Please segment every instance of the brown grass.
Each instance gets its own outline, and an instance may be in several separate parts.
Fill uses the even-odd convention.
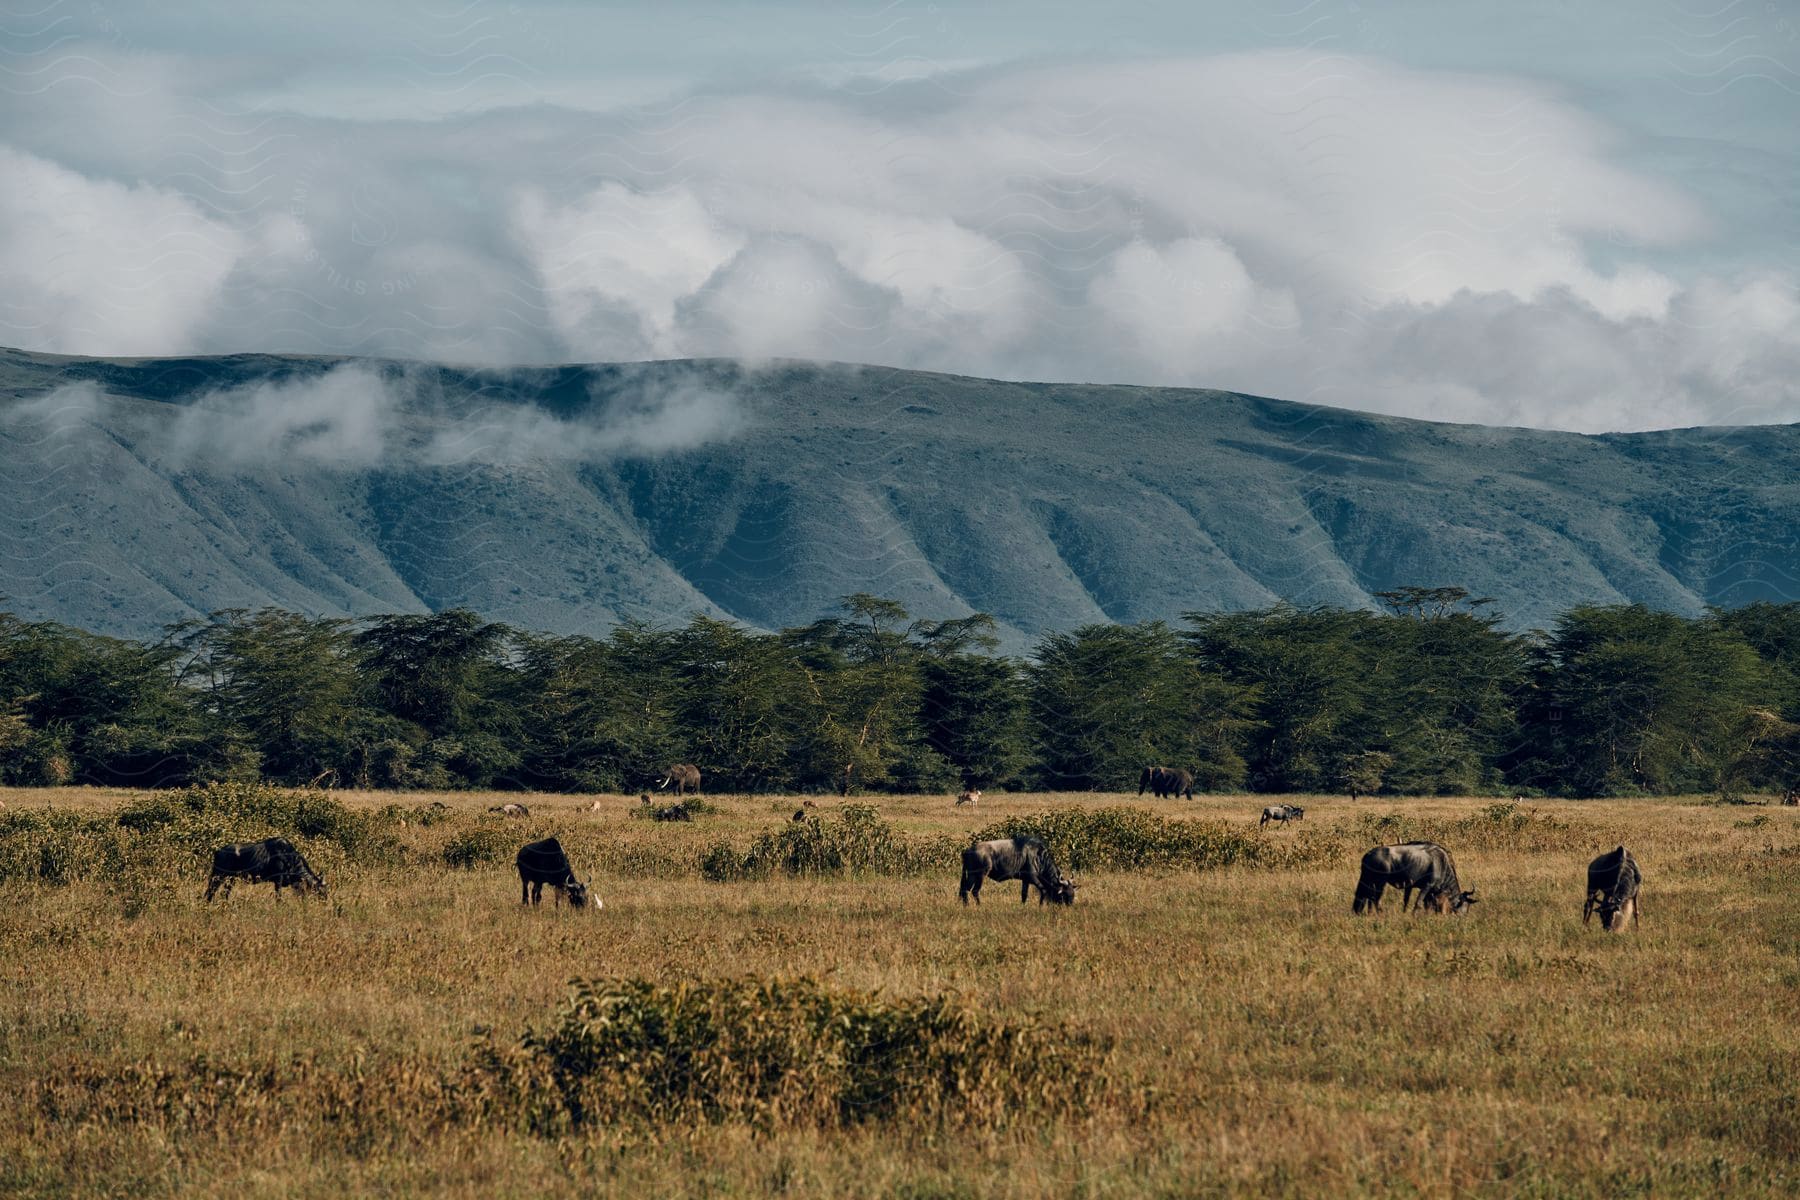
[[[720,810],[679,824],[628,819],[636,797],[528,797],[530,819],[488,817],[492,797],[333,794],[358,809],[446,802],[449,820],[392,826],[392,858],[360,861],[323,845],[306,848],[333,888],[327,902],[275,901],[265,885],[204,907],[200,858],[156,859],[130,889],[99,880],[0,885],[0,1193],[176,1195],[692,1195],[1119,1196],[1147,1194],[1438,1195],[1791,1194],[1800,1182],[1800,1024],[1793,1015],[1800,970],[1800,813],[1679,801],[1533,802],[1513,812],[1481,800],[1304,798],[1305,823],[1256,835],[1307,849],[1225,869],[1088,869],[1073,909],[1024,906],[997,885],[980,909],[957,906],[954,857],[934,873],[707,882],[698,871],[708,847],[781,830],[799,798],[709,797]],[[455,1099],[487,1052],[518,1055],[527,1029],[546,1039],[575,979],[641,980],[648,989],[800,979],[904,1013],[944,1004],[971,1038],[1005,1026],[1105,1046],[1103,1074],[1073,1108],[1013,1099],[982,1115],[907,1105],[860,1124],[778,1119],[608,1116],[559,1130]],[[1349,915],[1357,855],[1370,844],[1424,834],[1441,837],[1483,900],[1464,918]],[[557,833],[607,904],[600,913],[521,909],[509,854],[459,870],[442,857],[451,840],[495,827],[502,846]],[[1135,797],[985,796],[977,813],[938,796],[871,799],[898,836],[955,843],[999,818],[1136,801]],[[1579,923],[1586,861],[1623,840],[1645,868],[1642,932],[1612,938]],[[105,815],[139,796],[73,789],[4,793],[8,812],[46,805]],[[1262,797],[1144,804],[1169,817],[1253,825]],[[724,1089],[747,1060],[719,1055]]]

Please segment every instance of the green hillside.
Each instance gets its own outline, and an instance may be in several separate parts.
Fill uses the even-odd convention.
[[[894,597],[920,616],[994,613],[1013,647],[1046,630],[1276,603],[1358,605],[1395,584],[1458,584],[1496,599],[1513,626],[1543,624],[1574,603],[1636,601],[1675,611],[1800,597],[1800,426],[1717,428],[1602,436],[1431,424],[1203,390],[1003,382],[881,368],[789,362],[753,367],[714,361],[502,371],[276,356],[118,361],[0,352],[0,591],[18,614],[135,636],[214,608],[271,605],[317,614],[470,607],[494,619],[552,631],[602,631],[623,617],[673,621],[701,611],[771,628],[805,622],[850,591]],[[373,435],[358,414],[357,387],[382,414]]]

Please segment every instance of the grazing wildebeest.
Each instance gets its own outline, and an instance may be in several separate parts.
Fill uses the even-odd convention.
[[[1473,890],[1462,890],[1453,860],[1446,849],[1434,842],[1414,842],[1372,848],[1363,856],[1352,912],[1378,911],[1383,890],[1390,885],[1403,890],[1403,912],[1410,902],[1414,889],[1420,892],[1418,908],[1439,912],[1457,913],[1478,900]]]
[[[796,809],[791,818],[792,822],[803,822],[806,817],[804,808]]]
[[[1272,821],[1281,823],[1304,818],[1304,807],[1296,805],[1278,805],[1264,807],[1259,823],[1259,827]]]
[[[1781,802],[1783,806],[1800,806],[1800,787],[1791,787],[1784,794]]]
[[[1034,837],[1023,836],[974,843],[963,852],[961,881],[959,893],[962,903],[966,905],[972,895],[978,906],[982,883],[989,878],[1001,881],[1019,880],[1021,884],[1021,903],[1027,901],[1030,887],[1037,886],[1041,903],[1072,904],[1077,885],[1060,874],[1042,841]]]
[[[566,898],[574,908],[585,907],[589,902],[589,892],[586,885],[577,880],[566,854],[556,838],[552,837],[524,845],[517,854],[516,864],[521,880],[521,903],[540,904],[543,885],[548,884],[555,890],[555,904]],[[595,909],[604,907],[596,896],[593,900]]]
[[[700,792],[701,774],[696,766],[689,764],[677,764],[670,768],[667,776],[658,786],[659,791],[668,787],[672,782],[676,785],[677,796],[684,795],[690,790],[697,794]]]
[[[223,885],[223,895],[228,899],[234,879],[242,878],[252,883],[273,881],[277,900],[283,887],[293,887],[303,895],[311,893],[327,894],[324,882],[291,843],[282,838],[269,838],[258,842],[227,845],[215,850],[211,874],[204,898],[209,903]]]
[[[1186,796],[1192,798],[1192,775],[1186,770],[1156,766],[1145,766],[1141,774],[1138,792],[1140,796],[1148,789],[1158,798]]]
[[[1584,926],[1595,911],[1599,912],[1603,931],[1622,932],[1628,919],[1634,927],[1638,925],[1639,894],[1642,880],[1640,869],[1629,851],[1621,845],[1590,862],[1587,874],[1587,892],[1583,915]]]
[[[526,806],[516,803],[506,803],[506,804],[490,807],[487,811],[511,817],[526,817],[530,815],[529,810]]]
[[[973,805],[979,802],[982,793],[977,789],[965,789],[956,799],[956,805]]]

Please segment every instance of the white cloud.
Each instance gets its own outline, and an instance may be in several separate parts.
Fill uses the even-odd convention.
[[[1268,52],[1200,59],[967,70],[926,80],[707,93],[611,115],[535,106],[425,123],[220,113],[179,93],[179,72],[139,72],[127,101],[169,122],[166,145],[82,143],[79,129],[105,112],[105,94],[32,99],[29,120],[0,114],[0,135],[35,149],[0,161],[0,270],[18,282],[0,310],[0,342],[96,353],[269,350],[366,353],[493,363],[716,355],[821,357],[1018,378],[1104,380],[1220,387],[1410,415],[1598,430],[1734,420],[1800,420],[1795,279],[1777,270],[1746,277],[1670,267],[1668,249],[1703,244],[1708,218],[1678,188],[1615,161],[1614,134],[1560,94],[1532,80],[1414,70],[1373,58]],[[84,145],[81,175],[44,160],[49,146]]]
[[[147,184],[131,186],[94,179],[4,145],[0,148],[0,277],[6,280],[0,312],[10,339],[39,350],[89,354],[140,355],[184,353],[198,348],[196,333],[249,239],[172,190]]]
[[[551,205],[538,190],[525,189],[517,201],[513,225],[542,283],[551,319],[564,343],[581,356],[583,347],[593,342],[607,354],[619,357],[624,343],[634,347],[622,357],[668,356],[679,351],[675,335],[677,303],[697,290],[743,246],[743,234],[720,229],[693,193],[684,187],[641,193],[616,183],[606,183],[571,205]]]
[[[359,470],[413,461],[439,465],[518,465],[534,461],[597,461],[621,456],[665,453],[732,437],[749,419],[735,400],[688,378],[646,389],[628,379],[593,397],[582,411],[563,417],[530,403],[447,402],[415,374],[385,374],[369,366],[351,362],[305,378],[218,390],[181,409],[171,424],[153,426],[142,449],[176,469],[223,474],[296,465]],[[83,389],[61,389],[50,399],[19,407],[21,415],[66,426],[88,421],[105,400],[84,384]]]
[[[183,408],[171,426],[165,454],[183,468],[224,473],[247,468],[300,464],[362,469],[379,464],[387,454],[396,418],[395,397],[375,370],[361,365],[342,365],[315,377],[225,390],[202,398]]]

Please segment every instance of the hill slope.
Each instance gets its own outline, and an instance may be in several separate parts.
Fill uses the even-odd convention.
[[[1601,437],[1408,421],[1203,390],[1013,383],[876,368],[784,362],[757,369],[716,361],[500,371],[273,356],[119,362],[0,351],[0,591],[19,614],[134,636],[215,608],[272,604],[313,613],[411,611],[460,605],[530,628],[599,633],[626,615],[664,621],[703,611],[767,627],[809,621],[848,591],[875,591],[933,618],[991,611],[1016,647],[1043,630],[1276,603],[1359,605],[1390,585],[1455,583],[1496,598],[1513,625],[1543,624],[1574,602],[1635,600],[1675,611],[1800,596],[1800,426],[1703,429]]]

